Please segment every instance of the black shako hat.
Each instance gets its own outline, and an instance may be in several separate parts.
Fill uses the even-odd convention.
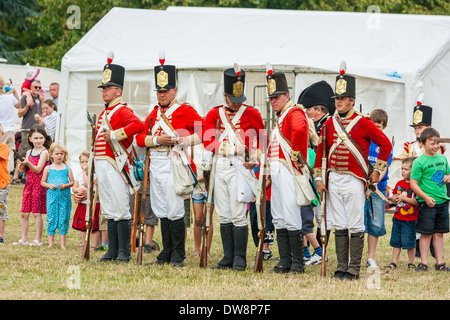
[[[107,59],[107,63],[104,67],[103,71],[102,84],[98,88],[108,87],[109,86],[115,86],[123,89],[124,80],[125,72],[125,67],[115,64],[111,64],[114,58],[114,54],[112,51],[108,53]]]
[[[226,95],[227,95],[231,102],[236,103],[243,103],[247,99],[244,93],[245,81],[245,71],[241,69],[237,63],[235,63],[233,68],[226,69],[224,72],[224,91]]]
[[[335,94],[334,93],[332,87],[325,81],[321,81],[314,83],[308,87],[303,90],[298,99],[298,104],[302,104],[306,108],[308,108],[320,105],[325,106],[328,110],[330,115],[333,115],[335,111],[335,99],[331,97]]]
[[[335,95],[331,98],[342,97],[351,97],[356,98],[356,77],[352,76],[346,74],[346,63],[347,62],[343,61],[340,66],[340,73],[341,74],[336,77],[335,89]]]
[[[266,71],[267,75],[266,75],[268,95],[268,98],[275,97],[284,94],[289,94],[289,89],[287,81],[285,74],[280,72],[276,73],[273,73],[273,69],[271,65],[268,63],[266,65]]]
[[[176,88],[176,75],[177,71],[175,65],[165,65],[165,51],[161,50],[159,55],[159,59],[160,65],[155,66],[154,68],[155,82],[155,86],[157,91],[163,90],[167,90]]]
[[[423,99],[423,95],[421,95],[418,100],[417,104],[414,108],[413,113],[413,122],[410,126],[412,127],[420,125],[424,125],[429,126],[431,127],[432,121],[432,107],[428,106],[422,104]]]

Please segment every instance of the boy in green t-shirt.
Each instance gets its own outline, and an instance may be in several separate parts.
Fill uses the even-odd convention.
[[[419,244],[421,259],[421,263],[417,266],[416,270],[425,271],[428,269],[427,261],[431,238],[433,237],[433,243],[436,260],[435,269],[442,271],[450,271],[450,270],[443,261],[443,246],[444,248],[443,234],[449,232],[449,221],[448,200],[446,183],[450,183],[450,169],[446,157],[438,152],[440,145],[435,139],[440,137],[439,132],[432,128],[426,128],[420,135],[421,142],[424,147],[424,153],[413,162],[410,185],[417,196],[419,211],[417,223],[417,232],[421,234]]]

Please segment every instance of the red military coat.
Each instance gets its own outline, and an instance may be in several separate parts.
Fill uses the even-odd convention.
[[[102,135],[98,134],[98,130],[103,130],[102,126],[104,117],[112,112],[114,112],[109,120],[111,126],[118,141],[127,149],[129,148],[133,141],[133,136],[143,130],[144,126],[142,122],[127,105],[126,103],[122,103],[120,98],[111,102],[100,115],[98,119],[96,129],[97,131],[97,135],[94,146],[94,155],[95,159],[105,159],[115,164],[115,156],[108,142],[106,142]],[[109,129],[106,124],[104,128]],[[113,111],[116,107],[118,108],[114,111]]]
[[[173,128],[177,133],[181,137],[189,136],[191,140],[191,145],[200,143],[202,140],[205,128],[204,124],[204,120],[193,107],[186,103],[178,105],[176,100],[166,107],[161,107],[160,105],[156,105],[146,119],[144,124],[144,128],[136,137],[137,145],[141,147],[150,147],[158,150],[158,148],[165,149],[163,148],[169,149],[164,146],[158,147],[153,144],[153,138],[156,136],[160,136],[164,134],[162,127],[158,127],[154,133],[148,134],[149,123],[151,118],[150,128],[152,130],[158,120],[158,111],[160,108],[162,113],[166,113],[172,105],[177,105],[176,110],[167,117]],[[193,160],[190,165],[195,168]]]
[[[252,106],[243,104],[241,108],[247,107],[235,125],[236,131],[253,157],[258,159],[260,150],[262,150],[264,141],[264,139],[267,147],[267,138],[264,134],[264,124],[260,112]],[[219,111],[222,107],[232,122],[238,111],[233,111],[221,105],[215,107],[208,112],[205,119],[206,133],[203,142],[207,150],[216,153],[223,147],[223,145],[216,135],[216,128],[217,122],[219,119],[219,131],[221,135],[224,132],[226,123],[222,121]]]
[[[281,133],[288,142],[292,150],[291,159],[289,159],[292,163],[297,160],[299,152],[306,161],[307,160],[308,152],[309,124],[305,113],[303,109],[295,105],[290,101],[283,109],[277,119],[282,119],[281,124],[280,122]],[[278,158],[283,162],[287,160],[278,141],[272,140],[269,152],[269,156],[272,160]],[[293,108],[288,109],[291,105]],[[284,115],[285,111],[288,113]],[[294,164],[292,168],[295,168]]]
[[[314,167],[315,177],[320,177],[321,171],[323,148],[325,148],[329,161],[327,161],[327,171],[333,171],[340,173],[351,174],[365,181],[365,174],[350,150],[349,150],[342,141],[330,156],[329,153],[330,149],[337,138],[337,134],[333,122],[333,118],[329,118],[324,124],[326,128],[326,147],[323,143],[323,136],[324,128],[322,128],[316,153],[317,154]],[[366,163],[368,162],[367,158],[371,141],[380,148],[377,161],[374,168],[383,171],[387,164],[392,148],[391,142],[383,132],[377,128],[373,121],[366,117],[362,117],[350,131],[349,134],[353,140],[357,143],[363,152],[366,158]],[[351,109],[344,119],[336,115],[338,121],[346,128],[353,119],[360,114],[353,109]]]

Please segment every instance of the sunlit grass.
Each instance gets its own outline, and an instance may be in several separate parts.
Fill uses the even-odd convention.
[[[229,270],[211,270],[222,256],[222,249],[219,228],[215,229],[212,251],[212,256],[208,261],[208,269],[199,268],[199,259],[192,256],[193,250],[193,240],[190,228],[187,233],[186,251],[187,257],[184,268],[174,268],[168,265],[160,266],[151,264],[155,259],[156,253],[144,254],[143,265],[139,266],[136,262],[136,253],[128,264],[110,263],[99,263],[95,261],[104,253],[91,251],[91,260],[82,261],[80,246],[80,233],[71,228],[67,237],[67,250],[60,250],[56,235],[54,248],[48,248],[44,217],[43,247],[16,247],[11,244],[20,238],[20,208],[23,186],[11,186],[9,200],[9,219],[6,223],[5,243],[0,249],[2,266],[0,270],[0,299],[21,299],[126,300],[156,299],[161,300],[220,300],[224,299],[239,300],[288,300],[359,299],[363,300],[394,299],[425,299],[433,300],[450,298],[450,279],[449,274],[434,271],[434,260],[430,255],[428,272],[407,271],[407,252],[402,252],[398,269],[387,273],[383,267],[391,262],[392,250],[389,243],[392,215],[387,213],[386,224],[388,234],[380,238],[377,250],[376,259],[380,269],[375,271],[367,270],[365,264],[367,253],[365,248],[360,280],[351,282],[330,279],[336,265],[334,250],[334,237],[331,237],[328,249],[327,278],[320,277],[320,266],[307,266],[305,274],[297,275],[276,274],[270,271],[277,261],[264,262],[264,273],[254,273],[253,269],[256,250],[250,235],[248,244],[247,259],[248,268],[242,272],[236,272]],[[34,239],[34,218],[30,217],[29,239]],[[161,244],[159,227],[155,232],[155,240]],[[445,235],[445,255],[447,255],[450,242]],[[276,241],[271,250],[278,257]]]

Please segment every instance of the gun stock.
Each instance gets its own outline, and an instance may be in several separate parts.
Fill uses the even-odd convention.
[[[95,214],[97,200],[98,198],[98,187],[96,187],[95,194],[93,200],[91,204],[91,209],[89,212],[89,220],[86,224],[86,231],[85,244],[83,248],[83,256],[84,260],[89,260],[90,258],[90,239],[92,231],[93,222],[93,218]],[[88,212],[85,213],[88,214]]]
[[[256,205],[258,227],[259,231],[258,234],[259,240],[258,244],[258,248],[255,260],[254,272],[263,272],[263,251],[264,241],[266,237],[266,154],[263,146],[261,154],[260,163],[260,167],[258,181],[257,193],[255,207]]]
[[[257,272],[263,272],[263,249],[264,241],[266,237],[266,176],[263,169],[264,165],[262,163],[260,171],[260,175],[263,175],[262,180],[261,200],[259,206],[260,204],[260,214],[261,228],[259,231],[258,236],[259,238],[258,249],[256,257],[254,271]]]
[[[211,170],[209,176],[207,180],[207,185],[206,187],[208,191],[207,196],[207,201],[205,207],[203,221],[203,241],[201,254],[200,259],[200,268],[207,268],[207,251],[208,247],[207,245],[210,222],[212,196],[214,191],[214,184],[216,167],[217,155],[218,154],[214,153],[212,159],[211,166]],[[216,123],[215,138],[218,141],[219,133],[220,119],[217,119]]]
[[[140,223],[139,240],[139,245],[138,250],[137,261],[138,265],[142,265],[142,259],[144,242],[144,238],[145,210],[145,205],[147,193],[147,188],[149,171],[150,155],[149,149],[147,146],[146,150],[146,154],[144,172],[144,178],[141,199]],[[151,133],[151,125],[152,119],[150,116],[148,127],[148,135],[152,134]],[[136,203],[135,206],[136,208]]]
[[[138,197],[139,193],[135,191],[134,207],[133,222],[131,236],[131,252],[134,253],[135,253],[136,249],[136,237],[137,233],[138,217]]]
[[[206,215],[208,214],[208,210],[206,206],[204,208],[203,226],[202,241],[202,248],[200,258],[200,267],[202,268],[206,268],[207,266],[207,243],[208,233],[209,231],[207,226],[206,225]]]
[[[96,133],[96,115],[94,114],[93,120],[90,116],[89,112],[87,112],[88,120],[91,126],[92,138],[91,148],[89,160],[88,179],[88,190],[86,208],[86,214],[85,218],[86,222],[86,232],[82,258],[85,260],[90,260],[90,239],[92,228],[93,217],[95,212],[96,203],[98,196],[98,187],[96,188],[95,197],[94,194],[94,175],[95,171],[94,160],[94,149]]]

